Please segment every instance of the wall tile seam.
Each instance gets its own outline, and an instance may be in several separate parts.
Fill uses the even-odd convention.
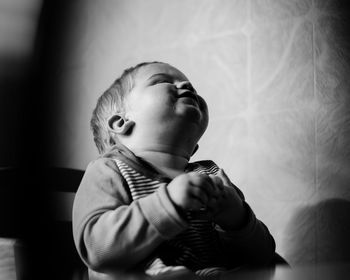
[[[312,23],[311,21],[312,27],[312,53],[313,75],[313,99],[315,104],[319,103],[318,102],[316,91],[316,67],[315,63],[316,59],[315,36],[315,22],[318,16],[317,12],[315,12],[315,0],[311,0],[312,6],[313,7],[312,14]],[[317,130],[318,132],[317,123],[317,114],[314,114],[314,186],[316,198],[318,198],[319,194],[318,179],[318,139]],[[318,263],[317,241],[318,237],[317,231],[315,228],[314,233],[314,241],[315,239],[313,256],[315,263]],[[318,220],[318,214],[316,211],[316,219],[315,224]]]

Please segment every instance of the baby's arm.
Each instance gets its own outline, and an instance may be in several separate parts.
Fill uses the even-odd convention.
[[[166,187],[162,186],[154,193],[131,203],[127,190],[126,184],[114,162],[108,159],[99,159],[88,166],[74,202],[73,213],[73,230],[75,243],[80,255],[84,261],[91,269],[101,272],[107,272],[112,269],[125,270],[133,268],[150,257],[156,248],[167,239],[171,238],[188,227],[186,221],[179,216],[167,193]]]
[[[243,193],[232,183],[224,172],[220,170],[217,175],[220,179],[218,182],[223,184],[225,188],[225,195],[222,201],[217,202],[217,212],[213,219],[219,226],[218,231],[223,245],[222,247],[226,254],[228,259],[236,259],[237,261],[237,254],[239,260],[246,265],[265,265],[269,263],[274,255],[275,251],[275,242],[268,229],[261,221],[257,219],[249,206],[244,199]],[[235,211],[240,211],[242,206],[244,210],[239,214],[235,213]],[[236,217],[232,219],[232,223],[229,222],[230,217]],[[235,257],[231,258],[230,255],[235,255]]]

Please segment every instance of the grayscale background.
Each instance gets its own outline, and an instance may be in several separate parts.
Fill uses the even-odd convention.
[[[269,228],[277,243],[277,251],[292,265],[350,260],[350,139],[350,37],[349,18],[350,6],[347,1],[333,0],[191,0],[165,1],[161,0],[79,0],[65,5],[56,16],[58,33],[50,33],[50,52],[46,59],[44,96],[52,96],[46,119],[46,140],[48,161],[50,165],[84,170],[89,162],[98,156],[89,126],[92,111],[100,94],[127,68],[140,62],[157,60],[167,62],[184,72],[208,103],[210,115],[209,127],[199,143],[200,147],[192,160],[211,159],[224,169],[231,179],[243,192],[256,214]],[[26,53],[26,45],[13,40],[7,50],[1,37],[0,53],[15,51]],[[16,11],[19,17],[31,13],[30,9]],[[7,72],[2,69],[0,78],[4,79]],[[17,40],[25,40],[19,34]]]

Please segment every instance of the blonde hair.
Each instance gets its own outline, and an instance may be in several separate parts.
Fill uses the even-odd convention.
[[[155,61],[153,62],[146,62],[140,63],[133,67],[126,69],[119,78],[115,80],[113,84],[99,97],[95,109],[93,110],[92,117],[90,123],[91,128],[93,135],[94,141],[100,154],[104,153],[108,148],[118,143],[116,137],[111,135],[108,126],[108,119],[116,113],[124,112],[124,99],[127,94],[133,89],[134,85],[134,79],[136,75],[138,69],[144,66],[155,63],[163,63]]]

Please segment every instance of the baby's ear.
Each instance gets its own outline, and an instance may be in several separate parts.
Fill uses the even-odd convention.
[[[127,134],[135,123],[133,121],[126,119],[124,115],[120,114],[115,114],[108,119],[108,126],[109,130],[115,133],[125,135]]]

